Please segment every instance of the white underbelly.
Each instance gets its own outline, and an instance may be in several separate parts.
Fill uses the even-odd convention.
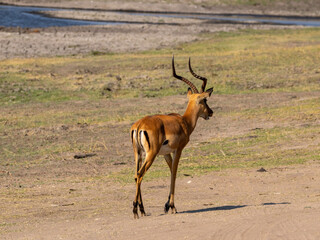
[[[171,148],[167,145],[162,145],[158,154],[159,155],[166,155],[171,153],[175,150]]]

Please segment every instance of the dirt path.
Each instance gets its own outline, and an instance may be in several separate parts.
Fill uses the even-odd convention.
[[[97,213],[79,219],[79,215],[83,215],[88,209],[78,209],[77,203],[61,206],[51,206],[51,208],[61,208],[61,214],[54,218],[49,215],[23,225],[18,224],[12,227],[10,232],[2,236],[2,239],[151,239],[212,239],[319,239],[320,235],[320,187],[320,165],[316,163],[310,163],[303,166],[292,166],[267,169],[267,172],[258,172],[254,169],[246,170],[230,170],[212,173],[201,177],[182,177],[177,180],[177,190],[176,205],[180,214],[172,215],[163,215],[163,208],[168,192],[168,181],[147,182],[143,184],[145,206],[149,216],[134,221],[131,211],[131,199],[134,194],[134,187],[107,184],[101,187],[102,191],[118,188],[116,195],[104,195],[104,201],[90,207],[96,209]],[[101,211],[107,207],[107,213],[101,215]]]

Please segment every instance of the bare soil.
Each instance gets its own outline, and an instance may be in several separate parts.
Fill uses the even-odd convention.
[[[267,169],[267,172],[258,172],[254,169],[248,170],[230,170],[219,172],[196,178],[186,177],[177,180],[177,192],[176,203],[179,213],[174,215],[163,215],[163,208],[168,192],[168,181],[147,182],[143,184],[143,189],[146,209],[149,215],[138,220],[132,218],[130,197],[134,195],[134,188],[128,185],[122,186],[110,183],[98,184],[87,190],[85,185],[80,183],[72,185],[74,192],[68,193],[69,189],[63,184],[55,184],[44,189],[36,188],[32,198],[39,198],[39,194],[50,194],[73,195],[80,191],[89,202],[81,207],[75,199],[61,198],[58,202],[43,204],[39,207],[30,205],[28,210],[33,212],[32,216],[19,220],[16,225],[12,226],[9,233],[2,235],[2,239],[151,239],[216,239],[319,239],[320,235],[319,206],[320,195],[319,164],[312,163],[301,166],[282,167]],[[95,201],[98,197],[102,201]]]

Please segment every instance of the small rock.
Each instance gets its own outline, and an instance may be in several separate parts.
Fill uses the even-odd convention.
[[[65,131],[69,129],[69,127],[65,125],[60,125],[62,126],[58,127],[58,130],[64,130]]]
[[[262,167],[263,168],[258,169],[257,172],[267,172],[267,170]]]
[[[73,158],[78,159],[84,158],[91,157],[98,155],[94,153],[89,153],[85,154],[77,154],[73,156],[75,157]]]

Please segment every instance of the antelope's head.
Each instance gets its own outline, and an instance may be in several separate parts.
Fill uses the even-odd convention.
[[[196,112],[198,117],[201,117],[207,120],[213,115],[213,113],[212,109],[208,106],[207,102],[207,98],[210,97],[213,91],[213,88],[208,88],[210,89],[205,90],[207,82],[207,79],[196,74],[194,72],[191,67],[190,57],[189,60],[189,69],[191,73],[194,77],[203,81],[203,82],[200,93],[193,83],[188,80],[185,78],[177,75],[175,71],[174,62],[174,58],[173,56],[172,61],[173,76],[189,85],[188,94],[187,94],[189,101],[188,105],[192,107],[192,109]]]

